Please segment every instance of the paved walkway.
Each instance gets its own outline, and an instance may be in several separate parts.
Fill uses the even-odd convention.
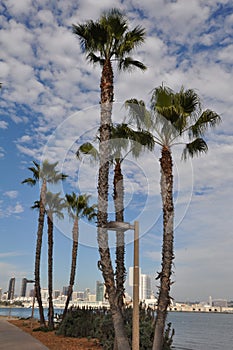
[[[0,350],[47,350],[49,349],[40,342],[29,334],[24,332],[19,328],[15,326],[10,323],[5,319],[0,319]]]

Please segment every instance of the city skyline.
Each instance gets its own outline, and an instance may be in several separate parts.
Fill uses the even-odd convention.
[[[232,299],[233,282],[230,277],[233,258],[232,177],[233,171],[231,159],[233,150],[232,47],[233,6],[231,0],[176,0],[144,1],[107,0],[96,4],[89,0],[58,2],[47,2],[36,0],[23,1],[1,3],[2,22],[0,40],[1,45],[0,80],[2,87],[0,94],[0,161],[1,165],[0,216],[1,245],[0,252],[0,284],[7,289],[10,276],[15,276],[17,281],[25,277],[34,279],[34,264],[38,213],[30,209],[34,202],[39,199],[39,187],[31,188],[20,183],[31,175],[28,169],[35,161],[39,162],[46,157],[51,161],[59,161],[59,169],[69,175],[63,185],[51,189],[62,194],[73,192],[90,194],[92,204],[97,200],[96,188],[98,165],[84,160],[80,162],[75,158],[76,149],[84,140],[92,141],[99,124],[100,69],[89,64],[81,50],[78,39],[72,32],[72,23],[84,23],[88,19],[97,20],[103,11],[116,7],[125,12],[132,26],[140,25],[146,28],[146,41],[134,55],[149,68],[144,72],[120,73],[114,69],[114,94],[113,122],[123,121],[126,114],[123,105],[126,99],[135,98],[142,100],[149,106],[152,89],[163,84],[178,92],[183,84],[186,89],[193,88],[201,98],[203,109],[210,108],[222,116],[222,123],[213,131],[207,133],[206,138],[209,149],[207,154],[191,161],[181,162],[181,148],[173,149],[174,166],[175,228],[175,253],[173,282],[170,296],[178,300],[206,300],[211,293],[216,298]],[[138,219],[140,228],[140,265],[144,273],[151,276],[153,289],[157,290],[155,278],[161,269],[162,215],[159,183],[160,179],[159,161],[160,148],[145,154],[136,161],[131,156],[124,162],[122,168],[125,178],[125,221],[132,223]],[[92,281],[103,280],[97,265],[99,258],[96,235],[96,224],[81,220],[75,285],[82,289]],[[66,217],[64,221],[55,220],[54,242],[54,289],[68,284],[71,259],[72,222]],[[41,261],[41,286],[47,287],[47,233],[45,227]],[[127,231],[126,236],[126,269],[133,265],[133,232]],[[112,171],[111,169],[109,193],[109,220],[114,218],[114,207],[112,199]],[[115,234],[109,233],[113,266],[115,263]]]

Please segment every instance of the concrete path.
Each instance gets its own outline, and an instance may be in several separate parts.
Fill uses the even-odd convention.
[[[15,326],[10,323],[5,319],[0,319],[0,350],[47,350],[49,349],[36,339],[34,338],[29,334],[25,332],[24,332],[19,328]]]

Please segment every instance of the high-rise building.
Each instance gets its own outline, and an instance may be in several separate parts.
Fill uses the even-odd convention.
[[[141,300],[150,299],[151,297],[152,292],[151,283],[151,279],[149,275],[143,274],[141,272],[141,268],[139,268],[139,299]],[[132,297],[133,291],[132,289],[133,285],[133,273],[134,269],[133,267],[129,267],[129,277],[128,281],[130,289],[129,292],[131,295]]]
[[[67,296],[68,295],[68,291],[69,287],[67,286],[63,286],[63,288],[62,295]]]
[[[97,281],[96,284],[96,301],[104,301],[105,286],[103,282]]]
[[[22,280],[21,288],[20,297],[25,297],[26,295],[27,284],[27,280],[28,279],[24,278]]]
[[[84,300],[88,301],[89,300],[90,290],[89,288],[86,288],[84,292]]]
[[[132,287],[133,287],[133,277],[134,269],[133,267],[129,267],[129,286]],[[141,272],[141,268],[139,268],[139,282],[140,280]]]
[[[77,299],[82,300],[84,300],[84,294],[86,294],[82,291],[78,291],[77,294]]]
[[[150,299],[151,297],[152,290],[151,289],[151,280],[150,276],[149,276],[145,274],[141,274],[140,279],[140,285],[139,294],[140,300]]]
[[[60,295],[60,290],[54,290],[53,293],[54,299],[57,299]]]
[[[13,300],[14,299],[15,287],[15,279],[16,278],[12,277],[9,282],[8,295],[7,299],[9,300]]]

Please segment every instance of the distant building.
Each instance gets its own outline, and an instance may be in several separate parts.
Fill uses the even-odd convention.
[[[152,292],[151,287],[151,280],[150,276],[145,274],[141,274],[140,279],[140,287],[139,292],[140,300],[150,299],[151,297]]]
[[[59,290],[55,290],[53,291],[54,299],[57,299],[60,295],[60,291]]]
[[[34,289],[31,289],[29,292],[29,297],[32,297],[30,298],[34,297]]]
[[[78,291],[77,294],[77,299],[82,300],[84,300],[84,292],[82,291]]]
[[[68,291],[69,287],[67,286],[63,286],[62,295],[67,296],[68,295]]]
[[[141,268],[139,268],[139,299],[141,300],[150,299],[152,294],[151,281],[151,279],[149,275],[143,274],[141,272]],[[130,287],[133,287],[133,273],[134,269],[133,267],[129,267],[129,281],[128,279],[129,285]],[[133,294],[132,288],[131,288],[130,292]]]
[[[133,287],[133,277],[134,269],[133,267],[129,267],[129,286],[132,287]],[[139,268],[139,282],[140,280],[141,272],[141,268]]]
[[[96,301],[104,301],[105,285],[103,282],[97,281],[96,284]]]
[[[48,289],[41,289],[41,295],[42,301],[47,302],[48,298]]]
[[[27,280],[28,279],[24,278],[22,280],[21,288],[20,297],[26,297],[27,282]]]
[[[90,290],[89,288],[86,288],[84,292],[84,300],[88,301],[89,300]]]
[[[212,306],[215,307],[227,307],[228,305],[228,304],[227,300],[223,299],[216,299],[212,301]]]
[[[2,288],[0,288],[0,300],[2,300]]]
[[[15,279],[14,277],[10,279],[9,283],[8,294],[7,298],[8,300],[12,300],[14,299],[15,289]]]
[[[72,296],[72,300],[77,300],[78,299],[77,294],[78,296],[78,292],[74,291],[73,290]]]
[[[88,301],[91,302],[95,302],[96,300],[96,295],[94,294],[89,294],[88,297],[89,298]]]

